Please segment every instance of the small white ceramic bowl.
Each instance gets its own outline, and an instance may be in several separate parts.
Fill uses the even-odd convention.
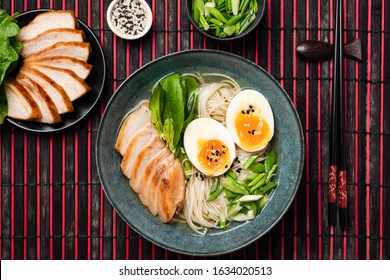
[[[106,16],[108,25],[112,31],[113,33],[122,38],[128,40],[133,40],[138,39],[144,36],[150,29],[152,25],[153,17],[152,12],[149,5],[148,4],[145,0],[134,0],[132,1],[137,1],[141,6],[145,12],[146,19],[146,23],[144,29],[140,32],[134,35],[129,33],[123,32],[121,32],[113,22],[113,20],[112,16],[113,10],[119,2],[125,1],[126,3],[126,0],[113,0],[109,6],[107,10]]]

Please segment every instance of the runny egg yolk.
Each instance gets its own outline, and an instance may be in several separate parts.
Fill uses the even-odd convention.
[[[271,136],[271,132],[268,124],[257,110],[250,104],[249,107],[241,111],[236,117],[235,122],[235,126],[240,143],[242,147],[248,150],[254,150],[262,147],[266,145],[270,140]]]
[[[198,161],[201,167],[206,173],[210,174],[214,174],[228,170],[230,163],[230,155],[229,150],[226,144],[221,141],[217,139],[213,139],[205,141],[199,141],[199,148]]]

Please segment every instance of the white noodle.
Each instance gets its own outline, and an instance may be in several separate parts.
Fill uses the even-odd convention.
[[[231,100],[241,89],[237,82],[231,78],[225,75],[212,73],[210,74],[205,74],[202,76],[209,77],[215,77],[224,78],[220,82],[204,83],[200,86],[199,90],[198,111],[199,117],[209,117],[215,119],[225,125],[225,121],[226,111]]]
[[[203,235],[206,233],[208,228],[220,228],[218,227],[220,213],[224,213],[227,217],[227,206],[228,202],[223,192],[213,201],[207,202],[212,184],[214,179],[202,175],[193,168],[193,175],[187,183],[186,198],[182,211],[178,214],[177,219],[183,222],[187,222],[190,227],[196,232]]]

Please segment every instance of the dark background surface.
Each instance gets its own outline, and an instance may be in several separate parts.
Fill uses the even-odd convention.
[[[258,64],[274,76],[286,90],[295,104],[304,129],[306,149],[306,165],[298,193],[286,215],[267,235],[241,250],[214,259],[390,259],[390,130],[390,94],[389,90],[390,68],[390,5],[386,0],[345,0],[344,41],[348,42],[359,37],[362,41],[363,62],[347,61],[344,79],[347,99],[348,191],[349,230],[342,232],[337,226],[334,232],[329,229],[327,221],[327,174],[329,158],[329,112],[332,62],[306,64],[295,54],[296,45],[307,39],[318,39],[333,42],[334,1],[320,0],[268,0],[265,16],[256,30],[243,40],[222,44],[201,36],[190,24],[186,13],[184,0],[148,0],[154,15],[152,30],[140,41],[125,41],[112,35],[105,21],[105,13],[110,1],[13,0],[1,2],[8,12],[22,12],[39,8],[70,9],[95,32],[104,50],[107,64],[106,85],[100,101],[88,117],[75,126],[62,132],[49,134],[39,134],[26,132],[6,122],[0,128],[0,197],[1,208],[0,253],[1,259],[186,259],[195,257],[181,255],[162,249],[139,236],[123,222],[110,205],[101,187],[96,169],[95,148],[98,126],[105,106],[115,90],[131,73],[150,61],[167,54],[186,49],[216,49],[238,54]]]

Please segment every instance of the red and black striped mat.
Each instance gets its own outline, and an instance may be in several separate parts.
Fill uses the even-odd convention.
[[[348,191],[350,227],[346,232],[330,231],[327,222],[327,173],[329,160],[330,92],[332,81],[332,62],[306,63],[296,56],[295,48],[301,41],[312,39],[333,42],[334,14],[334,1],[322,0],[268,0],[264,18],[256,30],[246,38],[232,43],[218,43],[202,36],[190,25],[185,8],[185,0],[147,0],[154,14],[152,31],[139,41],[125,41],[114,36],[106,24],[105,12],[111,1],[73,0],[6,0],[2,5],[9,13],[20,12],[43,8],[74,10],[77,16],[91,28],[99,39],[105,53],[108,68],[106,84],[101,100],[84,121],[62,132],[49,134],[37,134],[24,131],[6,122],[0,128],[0,202],[1,206],[0,225],[0,259],[187,259],[196,257],[177,254],[160,248],[141,237],[125,224],[112,208],[101,187],[96,169],[95,148],[98,125],[107,102],[124,79],[148,62],[170,53],[187,49],[216,49],[238,54],[253,61],[271,73],[288,92],[300,116],[304,130],[306,149],[306,164],[300,188],[292,205],[282,220],[264,237],[245,248],[230,254],[212,258],[229,259],[390,259],[390,47],[390,2],[383,0],[344,0],[344,42],[360,37],[362,44],[362,62],[347,60],[344,81],[347,101]]]

